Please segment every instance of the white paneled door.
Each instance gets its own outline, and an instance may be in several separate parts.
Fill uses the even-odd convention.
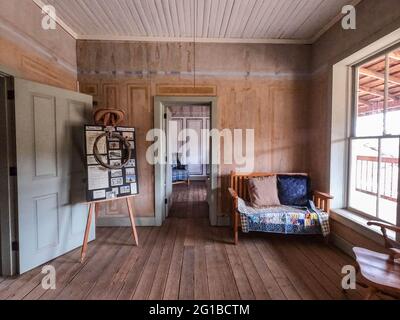
[[[186,119],[186,128],[191,131],[196,132],[196,136],[190,136],[189,139],[195,139],[195,141],[190,141],[190,146],[189,150],[186,155],[186,160],[189,166],[189,170],[191,175],[196,175],[203,176],[203,163],[204,165],[202,139],[203,119]]]
[[[18,197],[19,272],[23,273],[49,261],[78,247],[82,244],[87,214],[87,206],[85,202],[85,176],[83,138],[83,125],[89,122],[92,105],[92,97],[74,92],[51,87],[15,78],[15,111]],[[95,229],[94,225],[89,239],[93,240],[95,236]]]

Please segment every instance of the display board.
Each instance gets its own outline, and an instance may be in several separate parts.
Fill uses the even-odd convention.
[[[93,147],[95,142],[98,137],[106,132],[106,127],[102,126],[85,125],[85,143],[87,171],[87,202],[115,199],[132,195],[137,195],[139,192],[136,155],[136,141],[135,128],[125,127],[119,126],[113,129],[114,132],[119,133],[128,140],[132,150],[129,161],[122,169],[109,169],[99,164],[94,155]],[[112,166],[120,166],[127,149],[119,139],[111,138],[105,136],[98,141],[97,148],[102,161]]]

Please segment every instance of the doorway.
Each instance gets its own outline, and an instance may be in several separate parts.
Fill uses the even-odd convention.
[[[167,160],[155,164],[155,197],[156,219],[158,225],[161,225],[168,216],[169,210],[174,202],[172,169],[175,163],[178,164],[178,159],[183,169],[186,166],[189,178],[182,177],[182,182],[175,185],[176,193],[183,187],[190,187],[191,184],[203,184],[204,189],[206,190],[210,224],[214,226],[218,225],[217,210],[218,174],[218,152],[217,148],[213,148],[213,137],[208,134],[205,136],[201,134],[199,139],[208,140],[206,151],[207,155],[202,155],[203,151],[186,152],[185,147],[178,149],[177,152],[169,152],[169,141],[171,137],[169,133],[170,126],[167,124],[181,121],[186,128],[188,122],[190,127],[193,127],[191,132],[198,132],[207,127],[207,117],[208,119],[208,129],[212,130],[217,128],[217,97],[161,97],[159,96],[155,98],[155,123],[154,128],[159,129],[165,133],[165,138],[158,142],[159,146],[159,159]],[[178,112],[185,112],[185,107],[194,115],[198,115],[184,121],[182,115]],[[187,131],[179,138],[184,145],[191,145],[190,140],[195,138],[186,138]],[[198,112],[208,112],[201,114],[205,117],[200,117]],[[179,127],[179,123],[175,123]],[[184,184],[186,179],[186,186]]]
[[[178,195],[187,193],[187,191],[197,188],[206,190],[206,196],[203,202],[207,203],[208,195],[207,193],[210,175],[210,143],[209,134],[211,115],[211,106],[199,104],[186,105],[180,104],[176,105],[172,104],[167,106],[166,110],[167,114],[166,124],[167,146],[167,156],[169,160],[166,167],[166,192],[167,204],[166,217],[168,217],[170,211],[176,200],[191,202],[191,198],[187,199]]]

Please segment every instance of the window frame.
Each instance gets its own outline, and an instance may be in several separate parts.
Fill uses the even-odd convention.
[[[348,157],[347,161],[348,169],[348,173],[346,199],[346,209],[358,215],[368,219],[372,219],[384,222],[388,222],[379,218],[379,210],[381,197],[380,188],[380,171],[381,163],[382,140],[387,139],[399,139],[399,157],[400,155],[400,134],[395,135],[391,134],[387,134],[386,129],[387,125],[386,120],[387,108],[388,104],[389,86],[387,85],[390,74],[390,61],[389,54],[394,51],[400,49],[399,43],[394,45],[366,58],[351,66],[352,81],[351,82],[351,115],[349,120],[350,122],[350,135],[348,141]],[[362,136],[358,137],[356,134],[358,106],[359,70],[360,67],[372,61],[381,56],[385,56],[385,62],[384,97],[383,124],[383,130],[382,135],[376,136]],[[352,160],[353,152],[353,141],[370,140],[375,138],[378,142],[378,169],[377,186],[376,215],[371,215],[350,206],[352,170],[353,166]],[[400,227],[400,173],[398,176],[398,193],[396,219],[396,225]]]

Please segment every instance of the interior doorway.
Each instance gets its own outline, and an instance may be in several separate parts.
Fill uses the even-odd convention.
[[[208,194],[208,186],[210,179],[210,144],[209,133],[211,122],[211,108],[210,104],[192,104],[188,105],[178,104],[167,105],[166,133],[167,135],[167,156],[169,160],[166,167],[166,195],[167,201],[166,216],[167,218],[176,198],[182,201],[192,201],[189,199],[185,200],[185,197],[178,197],[181,192],[188,193],[182,187],[183,184],[187,189],[193,189],[195,186],[206,190],[206,195],[205,202],[207,202]]]
[[[206,190],[206,198],[209,210],[209,218],[210,224],[214,226],[218,225],[217,204],[218,180],[218,152],[217,148],[213,148],[214,143],[213,138],[207,130],[201,130],[208,127],[209,131],[217,128],[217,97],[169,97],[159,96],[155,98],[155,123],[154,128],[159,129],[165,134],[165,138],[158,142],[159,148],[158,153],[159,159],[166,160],[155,163],[155,207],[157,224],[161,225],[168,216],[169,210],[173,204],[174,199],[173,194],[173,174],[172,169],[175,163],[180,162],[182,168],[187,168],[188,179],[177,177],[175,186],[177,191],[186,185],[187,187],[194,183],[199,184],[203,183]],[[179,128],[179,121],[184,128],[189,124],[190,131],[183,132],[179,140],[185,145],[194,146],[197,138],[197,146],[202,145],[202,142],[206,142],[204,147],[205,151],[195,147],[194,150],[187,152],[186,147],[176,149],[171,151],[168,147],[170,139],[175,139],[174,135],[169,135],[170,121]],[[195,115],[184,120],[183,113]]]

